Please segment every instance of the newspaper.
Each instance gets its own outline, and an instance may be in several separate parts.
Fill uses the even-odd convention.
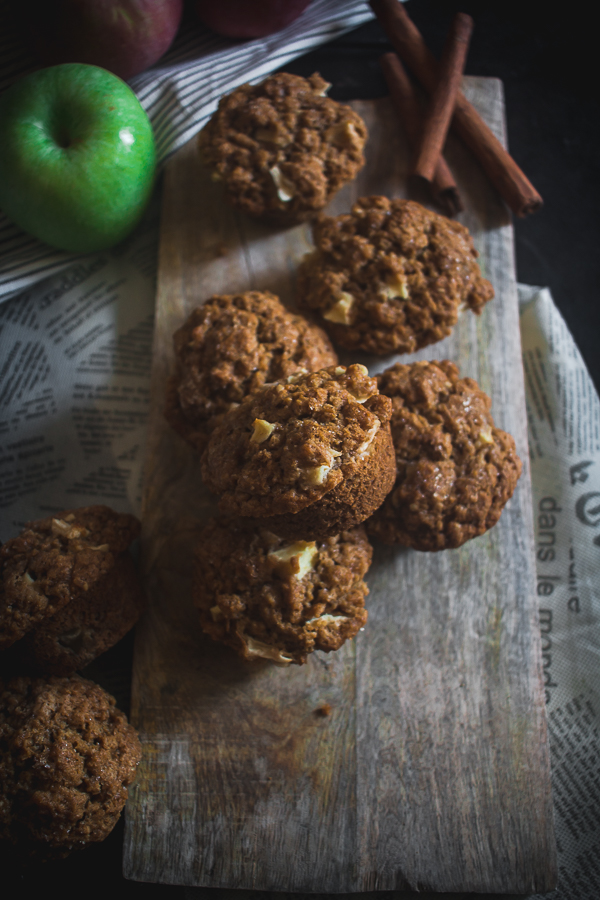
[[[537,582],[545,690],[550,738],[553,790],[559,865],[559,889],[549,896],[553,898],[587,898],[597,900],[600,890],[600,402],[582,358],[547,289],[520,286],[521,330],[526,388],[535,523]]]
[[[15,535],[25,522],[70,507],[106,502],[119,511],[139,514],[141,479],[149,399],[158,222],[157,208],[153,206],[135,236],[115,250],[87,258],[0,306],[0,541]],[[560,871],[559,889],[546,897],[558,900],[600,896],[600,565],[600,402],[577,348],[547,289],[520,286],[522,343],[527,396],[537,548],[537,581]]]
[[[158,231],[158,206],[156,198],[134,237],[114,250],[88,257],[0,306],[0,542],[19,532],[25,522],[68,508],[105,502],[118,511],[140,513],[142,468],[149,406]]]

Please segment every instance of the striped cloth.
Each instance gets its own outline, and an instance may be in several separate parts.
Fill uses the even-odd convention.
[[[183,25],[172,47],[156,66],[133,78],[130,83],[150,117],[155,132],[159,166],[198,131],[215,109],[220,97],[245,82],[260,80],[292,59],[334,38],[372,18],[373,14],[366,0],[313,0],[302,16],[285,29],[263,39],[241,42],[224,39],[191,20]],[[55,250],[22,232],[0,213],[0,302],[19,293],[29,286],[80,259],[81,255]],[[0,90],[5,89],[19,77],[37,68],[15,36],[10,24],[10,0],[1,0],[0,10]]]

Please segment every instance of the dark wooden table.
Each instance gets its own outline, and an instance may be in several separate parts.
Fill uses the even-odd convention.
[[[535,216],[515,222],[517,275],[520,282],[548,286],[580,349],[597,388],[600,388],[600,359],[596,346],[600,338],[600,303],[597,298],[600,273],[597,226],[600,191],[598,152],[600,124],[592,47],[593,25],[584,19],[582,6],[553,15],[548,4],[533,0],[478,0],[458,3],[454,0],[410,0],[407,9],[435,54],[439,53],[453,13],[459,9],[474,16],[475,27],[466,68],[468,74],[500,77],[505,86],[509,149],[545,199],[545,207]],[[184,900],[185,887],[126,882],[121,876],[122,821],[104,843],[60,862],[16,870],[10,859],[3,859],[3,886],[19,891],[19,897],[38,897],[54,888],[64,896],[83,896],[88,900],[119,894],[135,900]],[[287,71],[305,75],[318,71],[333,84],[331,95],[340,100],[376,98],[387,93],[377,60],[391,47],[377,22],[371,22],[285,67]],[[129,688],[133,639],[130,635],[84,672],[113,693],[122,709],[129,710]],[[199,890],[193,893],[203,900],[233,900],[246,892]],[[459,895],[443,894],[449,900]]]

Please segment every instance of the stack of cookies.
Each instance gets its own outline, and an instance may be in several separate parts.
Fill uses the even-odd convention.
[[[521,468],[512,438],[494,426],[488,397],[450,361],[395,365],[374,379],[362,364],[339,365],[334,348],[380,355],[414,352],[449,335],[463,309],[479,314],[494,292],[482,275],[468,229],[411,201],[376,196],[360,199],[347,214],[328,218],[321,211],[341,185],[354,178],[362,164],[367,130],[355,111],[326,98],[327,84],[316,74],[308,80],[279,73],[257,86],[243,86],[225,98],[199,138],[200,159],[223,189],[224,198],[246,214],[288,226],[311,217],[315,249],[304,258],[298,273],[297,304],[309,318],[287,310],[273,294],[255,292],[211,297],[198,307],[174,335],[175,369],[169,382],[165,414],[172,427],[201,454],[202,476],[208,488],[218,496],[221,515],[204,529],[197,551],[193,593],[203,630],[247,660],[267,659],[279,665],[304,663],[312,650],[336,650],[366,623],[364,576],[372,555],[366,536],[428,552],[455,548],[493,526],[515,487]]]
[[[323,330],[299,316],[290,314],[272,294],[251,293],[209,298],[174,335],[177,367],[169,382],[165,414],[174,429],[202,454],[202,472],[205,483],[218,497],[222,518],[206,525],[196,551],[194,597],[205,632],[236,650],[244,659],[268,659],[279,665],[304,662],[313,649],[334,650],[356,634],[366,621],[364,576],[371,561],[371,549],[362,524],[384,500],[395,482],[396,466],[390,427],[392,405],[362,365],[341,366]]]

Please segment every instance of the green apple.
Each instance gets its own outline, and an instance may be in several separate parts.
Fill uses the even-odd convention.
[[[102,250],[122,240],[138,222],[152,191],[155,169],[155,147],[151,123],[133,91],[117,76],[96,66],[74,63],[42,69],[21,79],[0,97],[0,209],[25,231],[58,248],[79,252]]]

